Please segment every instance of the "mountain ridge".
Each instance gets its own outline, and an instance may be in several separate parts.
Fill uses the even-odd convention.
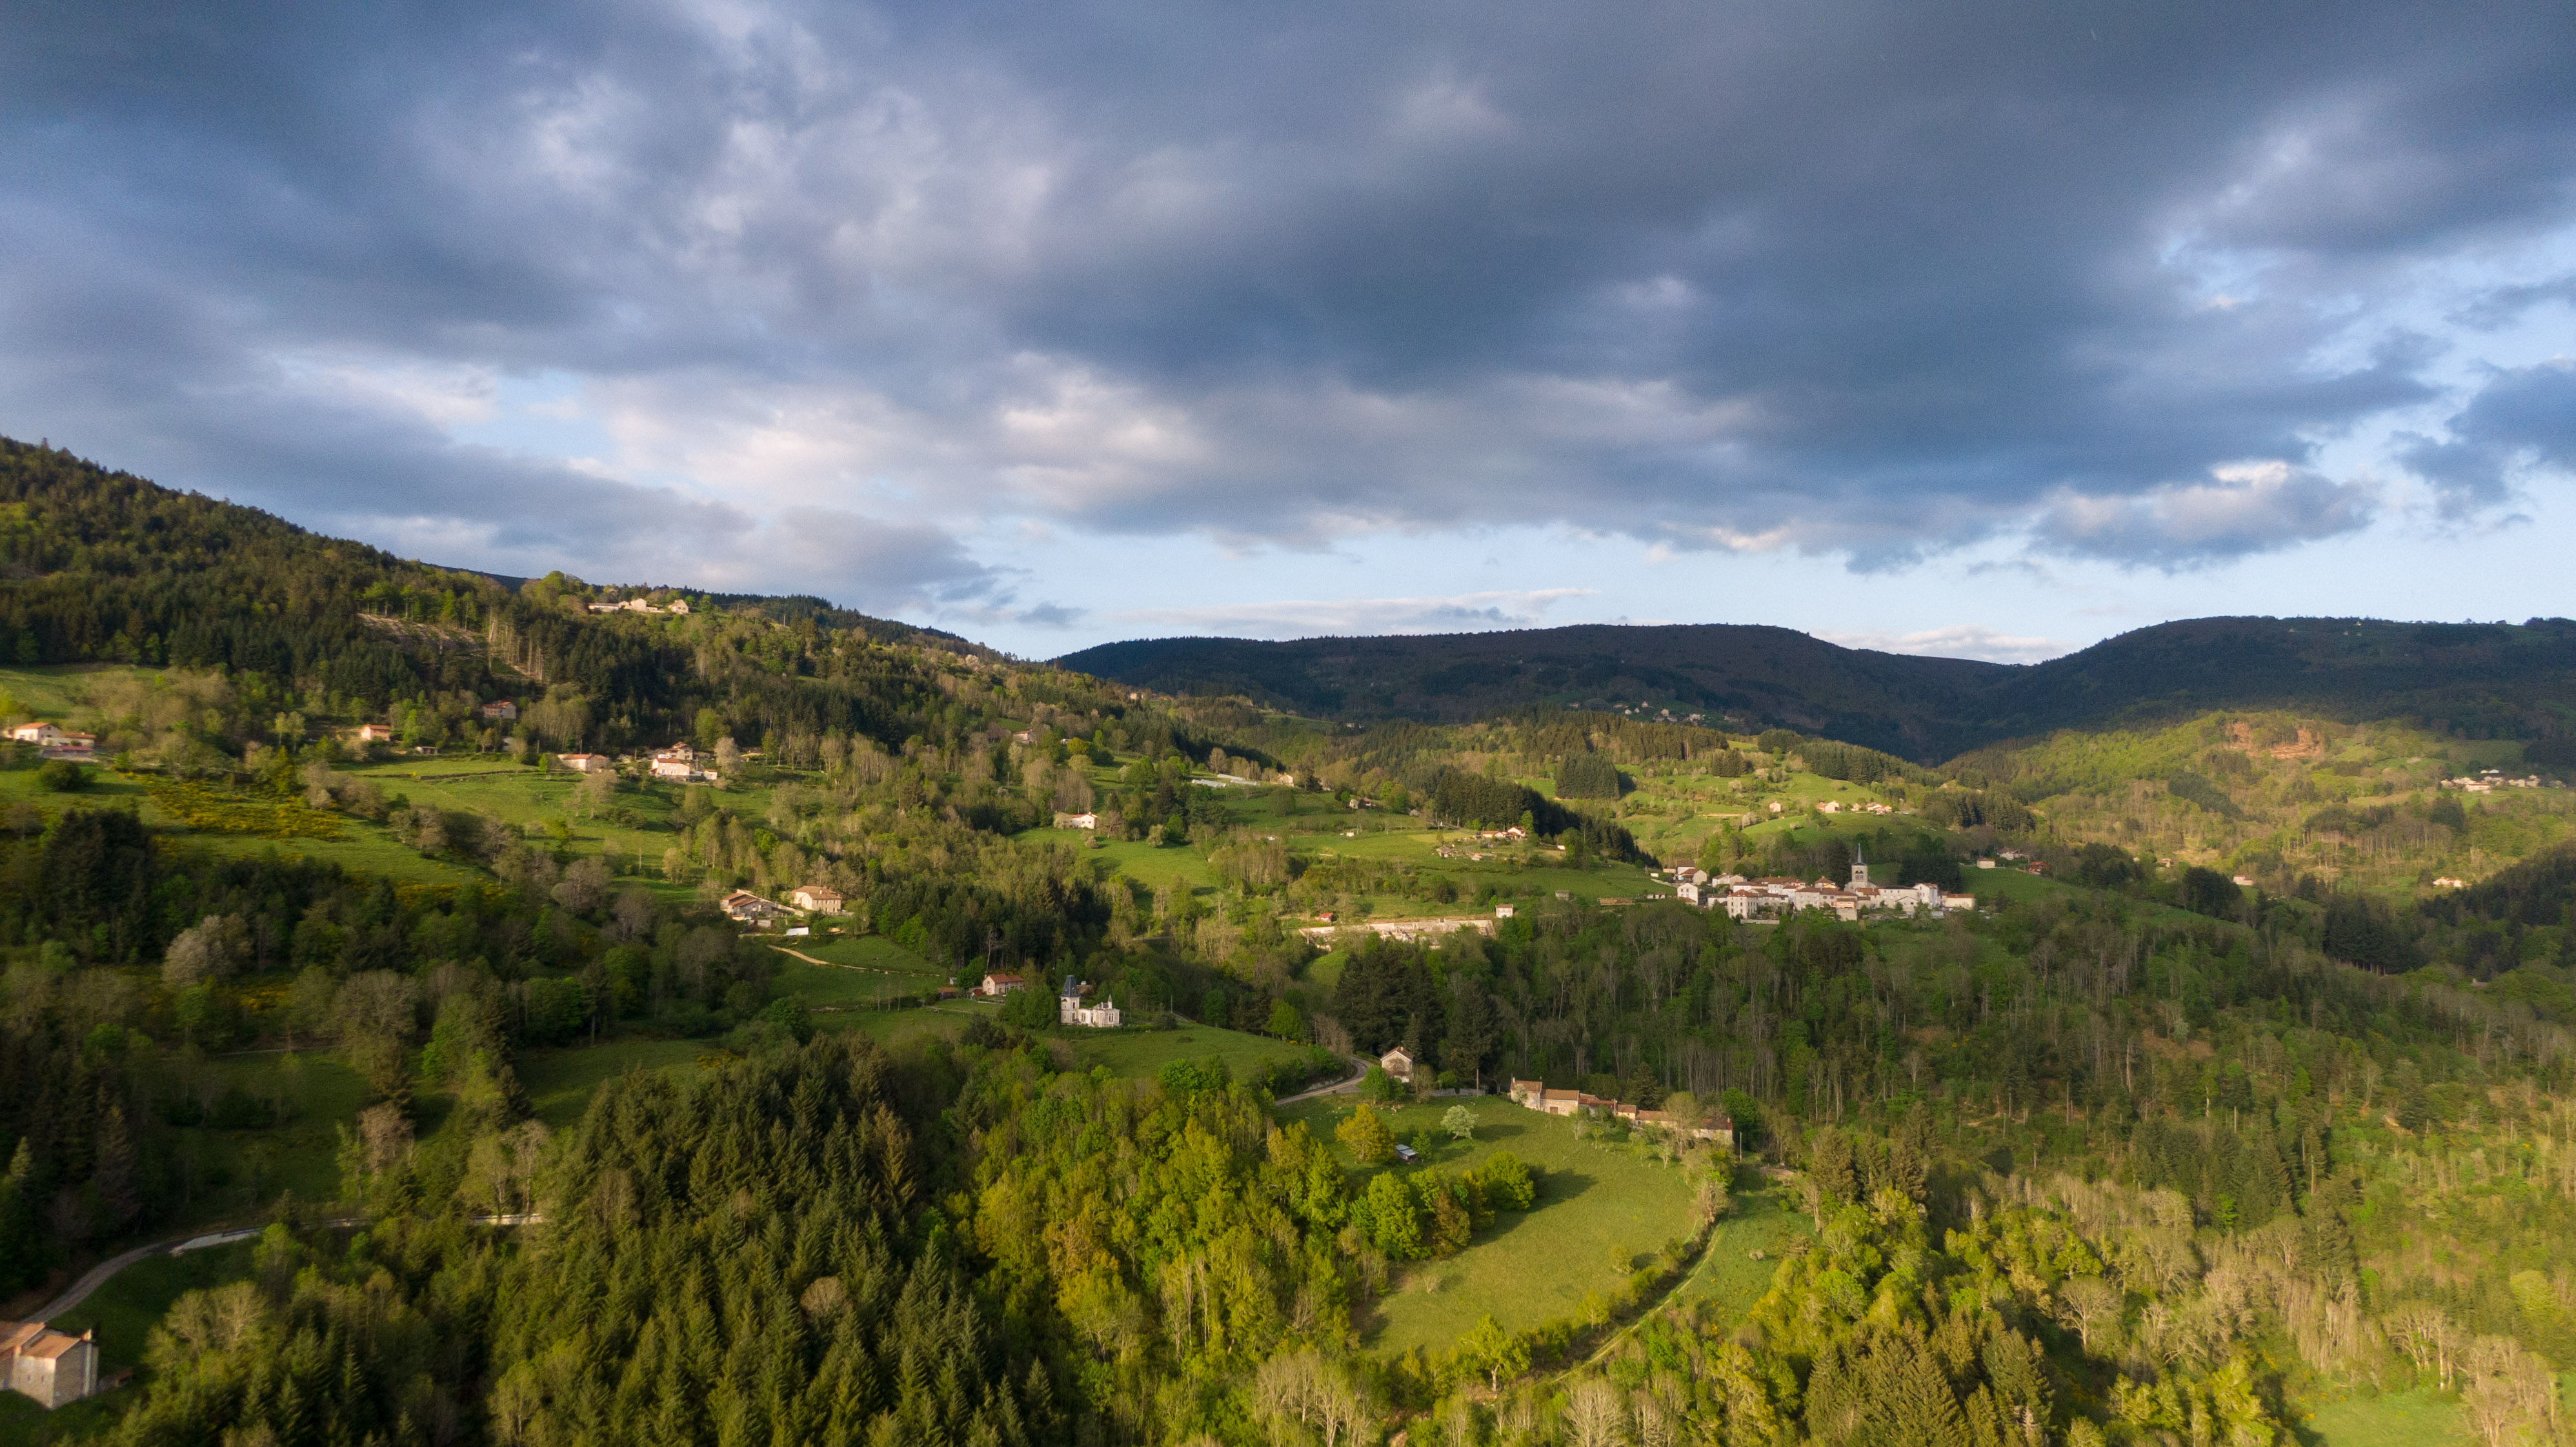
[[[2576,726],[2576,622],[2536,618],[2520,625],[2238,616],[2181,620],[2137,629],[2041,664],[2016,665],[1850,649],[1789,629],[1752,624],[1584,625],[1510,632],[1264,641],[1190,638],[1126,640],[1055,658],[1058,666],[1168,693],[1240,693],[1268,706],[1344,721],[1461,722],[1535,704],[1596,705],[1624,700],[1706,714],[1738,730],[1785,726],[1931,762],[1994,743],[2064,728],[2138,722],[2220,708],[2299,708],[2340,717],[2423,717],[2472,733],[2556,738]]]

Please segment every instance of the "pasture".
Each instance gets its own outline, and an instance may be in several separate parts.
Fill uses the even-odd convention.
[[[685,1040],[622,1039],[591,1046],[524,1052],[515,1064],[535,1117],[552,1130],[561,1131],[578,1123],[598,1087],[629,1069],[668,1073],[688,1083],[696,1078],[699,1058],[718,1048],[709,1042]]]
[[[1454,1258],[1413,1263],[1363,1323],[1365,1345],[1380,1352],[1444,1351],[1488,1313],[1513,1331],[1584,1314],[1589,1299],[1607,1300],[1651,1254],[1692,1231],[1692,1189],[1681,1170],[1600,1138],[1578,1139],[1573,1121],[1528,1110],[1499,1097],[1441,1098],[1386,1113],[1399,1140],[1435,1136],[1423,1164],[1390,1168],[1468,1170],[1497,1151],[1510,1150],[1540,1175],[1538,1202],[1527,1213],[1503,1215]],[[1349,1167],[1353,1165],[1331,1133],[1357,1100],[1348,1094],[1302,1102],[1279,1111],[1282,1121],[1301,1121]],[[1474,1140],[1460,1144],[1439,1133],[1439,1119],[1451,1105],[1466,1103],[1480,1118]]]
[[[1292,1059],[1302,1054],[1305,1047],[1296,1043],[1204,1025],[1187,1025],[1168,1031],[1068,1031],[1080,1069],[1106,1068],[1115,1076],[1149,1079],[1174,1059],[1196,1061],[1214,1057],[1225,1064],[1234,1078],[1242,1079],[1249,1071],[1269,1062]]]
[[[2300,1424],[2305,1439],[2319,1447],[2464,1447],[2474,1441],[2459,1401],[2425,1387],[2367,1397],[2351,1396],[2320,1404]]]

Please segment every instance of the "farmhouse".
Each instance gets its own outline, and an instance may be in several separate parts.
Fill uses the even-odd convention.
[[[1098,822],[1097,815],[1089,812],[1079,813],[1058,812],[1053,815],[1054,820],[1053,827],[1060,829],[1069,828],[1073,829],[1096,830]]]
[[[389,741],[392,737],[394,732],[389,725],[377,724],[363,724],[357,731],[359,742]]]
[[[1712,1140],[1731,1147],[1735,1141],[1731,1118],[1719,1114],[1703,1124],[1691,1124],[1660,1110],[1651,1110],[1574,1090],[1547,1089],[1543,1081],[1514,1079],[1509,1082],[1508,1098],[1524,1107],[1554,1115],[1569,1117],[1591,1111],[1639,1125],[1676,1131],[1698,1140]]]
[[[985,998],[998,998],[1025,988],[1026,982],[1022,975],[1005,973],[987,973],[982,980],[970,993]]]
[[[558,754],[557,761],[564,768],[584,774],[613,770],[613,762],[608,756],[591,753]]]
[[[10,731],[10,736],[14,741],[34,743],[42,747],[58,744],[65,736],[64,731],[56,724],[46,721],[35,721],[13,727]]]
[[[744,890],[737,890],[727,895],[720,903],[720,908],[727,917],[738,922],[765,924],[790,912],[775,902]]]
[[[1412,1084],[1415,1065],[1414,1059],[1406,1049],[1399,1045],[1380,1057],[1379,1064],[1387,1076]]]
[[[508,722],[517,720],[520,711],[514,700],[502,699],[485,703],[480,706],[481,717],[488,721]]]
[[[688,743],[683,740],[655,753],[648,764],[651,777],[686,782],[717,782],[717,775],[700,766],[703,756]]]
[[[843,912],[844,898],[837,890],[825,885],[808,885],[791,892],[789,901],[795,908],[811,913],[838,914]]]
[[[20,1323],[0,1322],[0,1374],[8,1387],[30,1397],[49,1410],[94,1394],[98,1389],[98,1353],[93,1331],[85,1331],[77,1337],[48,1329],[44,1322]]]

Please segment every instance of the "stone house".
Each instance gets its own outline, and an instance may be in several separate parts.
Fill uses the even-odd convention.
[[[1411,1084],[1416,1063],[1408,1051],[1400,1045],[1381,1055],[1378,1063],[1389,1077]]]
[[[20,1323],[0,1322],[0,1376],[8,1387],[30,1397],[49,1410],[91,1395],[98,1391],[99,1363],[94,1331],[85,1331],[77,1337],[48,1329],[44,1322]]]
[[[837,890],[825,885],[808,885],[791,892],[789,901],[795,908],[811,913],[838,914],[843,912],[844,898]]]
[[[775,902],[747,891],[737,890],[727,895],[720,903],[720,908],[727,917],[738,922],[765,924],[789,912]]]

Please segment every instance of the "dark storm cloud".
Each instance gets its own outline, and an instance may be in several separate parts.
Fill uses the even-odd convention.
[[[1377,530],[1548,521],[1690,549],[1812,549],[1887,568],[2002,531],[2054,550],[2176,568],[2351,531],[2374,517],[2376,490],[2317,472],[2320,444],[2431,400],[2452,342],[2395,324],[2428,270],[2562,237],[2576,215],[2576,20],[2566,6],[1751,6],[887,7],[713,4],[642,7],[22,7],[0,57],[0,426],[278,507],[619,565],[706,547],[709,568],[757,559],[835,597],[1011,600],[960,538],[995,517],[1296,543]],[[2500,379],[2407,461],[2466,513],[2497,504],[2507,471],[2567,467],[2564,438]],[[610,452],[573,467],[455,441],[505,378],[572,377]],[[2448,301],[2465,326],[2541,303],[2552,282],[2514,277]]]
[[[2467,407],[2447,422],[2449,441],[2409,436],[2399,455],[2402,462],[2434,485],[2444,517],[2470,517],[2511,500],[2517,479],[2542,470],[2564,473],[2576,469],[2576,368],[2562,361],[2498,372],[2480,389]]]

